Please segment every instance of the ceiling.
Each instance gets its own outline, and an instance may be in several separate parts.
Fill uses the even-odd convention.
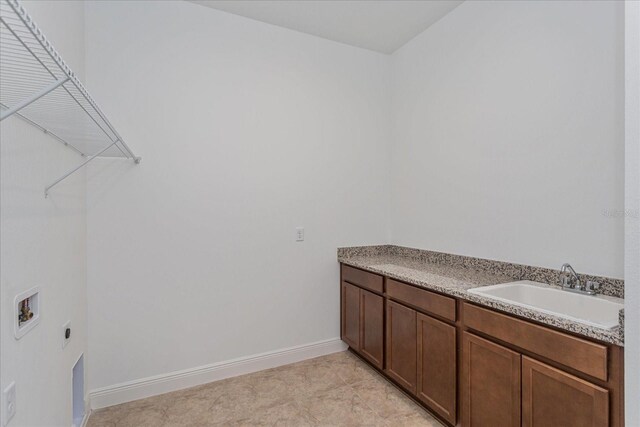
[[[249,0],[188,0],[194,3],[253,19],[347,44],[388,54],[392,53],[463,2],[463,0],[389,1],[325,0],[304,1],[274,0],[253,1]]]

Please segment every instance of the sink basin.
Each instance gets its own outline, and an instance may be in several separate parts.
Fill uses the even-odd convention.
[[[575,321],[587,325],[609,330],[618,326],[619,322],[619,310],[625,307],[623,299],[599,295],[595,296],[578,294],[551,287],[545,284],[529,281],[519,281],[515,282],[469,289],[468,293],[523,307]]]

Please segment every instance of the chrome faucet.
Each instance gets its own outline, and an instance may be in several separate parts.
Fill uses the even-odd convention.
[[[595,295],[600,286],[598,282],[587,280],[585,284],[575,271],[570,264],[566,263],[561,266],[560,275],[560,280],[562,288],[567,291],[591,295]]]

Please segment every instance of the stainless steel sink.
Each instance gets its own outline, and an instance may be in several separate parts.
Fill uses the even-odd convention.
[[[571,320],[587,325],[609,330],[618,326],[619,322],[618,316],[620,311],[624,306],[624,299],[598,295],[594,296],[578,294],[569,292],[543,284],[531,281],[520,281],[469,289],[469,293],[553,315]]]

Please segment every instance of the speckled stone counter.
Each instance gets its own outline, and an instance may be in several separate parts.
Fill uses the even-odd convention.
[[[338,248],[338,262],[360,268],[408,283],[473,302],[485,306],[605,342],[623,346],[624,342],[624,333],[622,325],[612,330],[607,330],[582,324],[571,320],[469,293],[468,289],[520,280],[530,280],[548,284],[541,286],[557,287],[558,283],[559,271],[555,270],[429,251],[389,245],[375,246]],[[602,277],[581,275],[587,279],[600,282],[602,294],[620,298],[624,296],[624,284],[622,280]]]

